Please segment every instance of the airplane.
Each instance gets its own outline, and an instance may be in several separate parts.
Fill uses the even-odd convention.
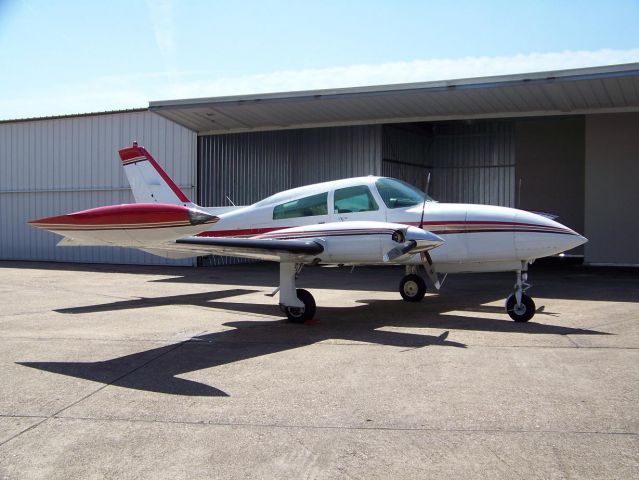
[[[118,151],[136,203],[107,206],[29,221],[31,225],[64,236],[58,246],[116,246],[140,249],[165,258],[185,258],[215,254],[279,262],[279,285],[271,295],[279,294],[279,305],[291,323],[302,323],[314,318],[316,301],[308,290],[296,288],[296,281],[305,265],[403,265],[406,271],[399,284],[399,293],[406,302],[421,302],[427,290],[424,275],[438,292],[448,273],[514,271],[516,278],[512,293],[506,299],[505,310],[515,322],[528,322],[536,312],[535,302],[528,294],[528,265],[539,258],[555,255],[584,244],[588,239],[546,215],[512,208],[488,205],[439,203],[409,183],[388,177],[368,176],[325,182],[282,191],[249,206],[201,207],[190,200],[145,148],[135,143]]]

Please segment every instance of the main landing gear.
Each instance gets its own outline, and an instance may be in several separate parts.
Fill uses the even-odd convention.
[[[280,300],[280,307],[291,323],[302,323],[313,318],[316,311],[316,304],[314,298],[311,293],[304,289],[296,289],[295,282],[304,264],[284,263],[280,263],[280,284],[279,288]]]
[[[524,293],[530,286],[527,282],[528,273],[527,270],[528,261],[522,261],[522,269],[516,272],[517,279],[514,288],[514,292],[506,299],[506,310],[509,316],[516,322],[526,322],[533,318],[536,310],[535,304],[532,298]]]

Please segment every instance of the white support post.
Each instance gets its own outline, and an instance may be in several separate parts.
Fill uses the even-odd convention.
[[[521,270],[517,270],[516,273],[515,295],[515,297],[517,306],[521,306],[521,302],[523,293],[523,289],[522,274]]]
[[[282,262],[280,265],[280,270],[279,301],[280,305],[288,307],[304,308],[304,303],[300,301],[297,297],[295,281],[298,268],[295,263],[287,262]]]

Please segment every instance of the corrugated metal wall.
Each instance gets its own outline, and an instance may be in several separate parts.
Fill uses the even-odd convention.
[[[292,156],[293,183],[295,187],[319,182],[366,175],[379,175],[381,168],[381,125],[367,125],[363,126],[322,128],[301,130],[296,131],[297,138],[296,147]]]
[[[425,127],[420,129],[392,126],[384,126],[382,146],[382,175],[400,179],[425,190],[427,181],[427,174],[433,170],[432,146],[433,142],[431,130]]]
[[[131,112],[0,124],[0,259],[38,260],[99,263],[175,264],[190,265],[192,260],[170,261],[134,250],[114,248],[72,247],[54,247],[61,237],[26,225],[27,220],[111,204],[134,202],[117,153],[118,149],[128,145],[134,140],[147,147],[187,195],[194,195],[196,134],[191,131],[149,112]]]
[[[432,172],[429,194],[441,202],[477,203],[510,206],[515,206],[515,154],[514,127],[511,121],[467,122],[450,122],[435,124],[415,124],[409,130],[394,126],[385,126],[383,133],[383,156],[382,171],[384,175],[400,178],[424,188],[428,171]]]
[[[199,199],[202,205],[209,206],[229,205],[228,196],[236,205],[249,204],[260,200],[272,194],[289,188],[336,179],[373,174],[378,174],[380,170],[381,140],[381,125],[326,128],[204,136],[199,138],[198,182],[200,186]]]
[[[198,171],[199,203],[204,206],[222,206],[231,205],[229,198],[235,205],[250,205],[270,195],[286,189],[292,188],[291,157],[298,136],[287,132],[258,132],[212,136],[203,136],[199,138]]]
[[[479,203],[512,206],[515,202],[515,171],[514,127],[511,121],[423,123],[400,125],[340,127],[204,136],[199,139],[198,183],[201,187],[199,199],[203,205],[230,205],[227,196],[236,204],[250,204],[271,194],[288,188],[330,180],[370,174],[381,174],[402,179],[425,189],[427,173],[432,172],[430,192],[435,198],[443,202]]]
[[[290,188],[329,180],[380,173],[381,125],[365,126],[325,128],[203,136],[199,139],[198,182],[200,186],[199,199],[202,205],[209,206],[229,205],[228,197],[237,205],[254,203],[274,193]]]

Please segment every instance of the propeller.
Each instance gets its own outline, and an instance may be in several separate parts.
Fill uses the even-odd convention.
[[[397,258],[407,254],[416,247],[417,243],[415,240],[408,240],[397,246],[392,249],[385,254],[383,258],[384,262],[389,262],[394,260]]]
[[[430,232],[414,227],[407,227],[406,230],[398,230],[393,234],[392,239],[399,244],[387,252],[383,258],[384,262],[391,262],[402,256],[424,252],[437,247],[445,242],[442,238]]]

